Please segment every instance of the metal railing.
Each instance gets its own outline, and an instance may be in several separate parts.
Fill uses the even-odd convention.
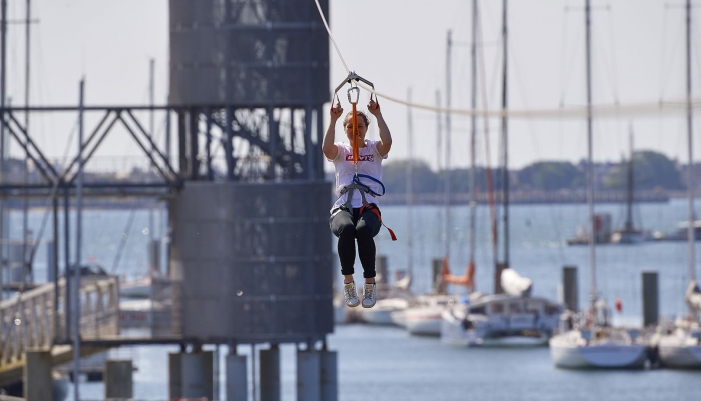
[[[55,308],[55,292],[53,282],[25,292],[20,296],[0,302],[0,371],[3,365],[21,363],[27,349],[50,349],[56,339],[65,336],[66,289],[65,279],[59,280],[58,303]],[[82,339],[93,340],[108,337],[116,337],[119,333],[119,296],[118,281],[116,277],[102,277],[94,279],[84,278],[82,283],[80,293],[81,308],[80,333]]]

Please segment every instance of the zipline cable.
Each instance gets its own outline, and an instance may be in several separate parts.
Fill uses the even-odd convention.
[[[339,48],[333,36],[331,31],[318,0],[315,0],[316,5],[320,16],[328,33],[329,37],[332,42],[341,61],[347,73],[351,73],[344,59],[343,58]]]
[[[580,118],[587,115],[587,110],[586,106],[553,109],[489,111],[482,110],[462,109],[443,108],[410,102],[381,93],[358,81],[357,85],[367,90],[378,97],[382,97],[395,103],[423,110],[469,116],[473,115],[500,118],[504,116],[511,118]],[[640,115],[663,112],[675,112],[680,113],[686,111],[686,101],[682,100],[675,102],[650,102],[632,103],[626,106],[621,104],[592,106],[592,115],[598,118]],[[350,75],[351,73],[332,34],[331,30],[324,15],[318,0],[314,0],[327,32],[346,71]],[[701,108],[701,98],[693,98],[692,103],[692,108],[697,109]]]

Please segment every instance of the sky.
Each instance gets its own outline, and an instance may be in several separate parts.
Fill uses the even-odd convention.
[[[155,104],[165,104],[168,79],[168,0],[32,0],[32,15],[39,22],[32,25],[30,91],[31,105],[76,105],[78,100],[78,82],[86,77],[86,105],[142,105],[148,103],[149,59],[155,60]],[[455,43],[452,54],[452,108],[470,108],[470,47],[472,24],[472,2],[464,0],[330,0],[330,21],[332,33],[349,68],[373,82],[379,92],[405,100],[410,89],[413,103],[436,106],[436,92],[440,90],[441,104],[446,105],[446,36],[450,29]],[[592,93],[596,105],[673,102],[685,99],[684,9],[682,0],[592,0]],[[584,0],[510,0],[509,5],[509,107],[515,110],[557,109],[563,107],[580,107],[585,104]],[[598,161],[618,161],[629,152],[629,131],[634,132],[634,148],[660,151],[685,163],[687,158],[686,123],[683,115],[652,113],[621,115],[594,120],[594,159]],[[510,118],[509,123],[509,167],[520,168],[538,160],[578,161],[586,157],[586,126],[584,116],[573,118]],[[379,99],[394,140],[389,161],[412,157],[427,162],[432,168],[445,167],[445,123],[439,143],[437,112],[412,109],[410,122],[407,106]],[[482,1],[479,14],[481,38],[478,54],[478,108],[500,108],[501,74],[501,1]],[[9,26],[8,49],[8,94],[14,104],[24,103],[24,27],[18,23]],[[35,116],[30,123],[49,153],[57,157],[65,152],[67,135],[74,130],[75,116]],[[450,159],[451,167],[466,167],[470,162],[470,117],[452,116]],[[491,164],[497,164],[499,120],[478,120],[477,163],[485,164],[488,136]],[[140,153],[133,143],[117,135],[105,142],[105,156],[116,157]],[[331,48],[331,84],[334,88],[347,74],[335,50]],[[9,1],[9,19],[24,19],[25,1]],[[693,44],[693,70],[701,73],[701,40]],[[695,74],[692,97],[701,98],[701,74]],[[694,144],[695,161],[701,159],[701,140]],[[693,36],[701,39],[701,21],[695,25]],[[695,7],[692,19],[701,20],[701,7]],[[369,138],[377,138],[376,125],[372,125]],[[701,132],[696,122],[695,136]],[[409,146],[410,130],[414,146]]]

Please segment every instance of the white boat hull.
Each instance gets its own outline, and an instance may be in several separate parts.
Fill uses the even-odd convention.
[[[505,347],[525,347],[542,346],[548,344],[549,335],[544,333],[539,336],[529,336],[517,334],[494,337],[488,337],[486,330],[466,330],[461,319],[457,319],[450,311],[445,311],[442,315],[441,329],[440,333],[441,341],[447,344],[463,346]]]
[[[399,327],[406,328],[405,313],[404,309],[401,311],[396,311],[391,313],[390,316],[393,323],[394,324]]]
[[[557,336],[550,340],[550,348],[551,356],[555,365],[560,368],[577,369],[636,369],[643,368],[647,355],[647,351],[645,345],[629,344],[620,344],[610,343],[598,345],[582,345],[560,340]]]
[[[661,364],[665,367],[683,369],[697,369],[701,368],[701,343],[697,337],[690,335],[686,330],[677,330],[671,334],[661,336],[656,343]]]
[[[659,346],[659,355],[661,363],[666,367],[684,369],[701,369],[701,346],[686,346],[678,345],[676,346]]]
[[[407,311],[404,315],[405,328],[411,335],[432,336],[440,336],[441,328],[441,315],[439,311],[428,311],[420,313],[414,313]]]
[[[369,324],[378,325],[393,325],[394,323],[391,316],[394,312],[405,310],[409,304],[407,300],[400,298],[389,298],[387,299],[382,299],[377,301],[375,306],[371,308],[359,308],[360,319]]]

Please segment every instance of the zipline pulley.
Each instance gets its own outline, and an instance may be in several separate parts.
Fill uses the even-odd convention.
[[[358,87],[356,82],[360,81],[368,85],[374,90],[374,84],[366,79],[358,75],[353,71],[351,71],[348,76],[344,79],[342,83],[337,86],[333,98],[338,99],[337,93],[344,85],[349,84],[351,85],[347,93],[348,100],[352,106],[352,141],[351,139],[352,154],[355,171],[355,179],[359,181],[358,173],[359,151],[360,144],[359,143],[360,137],[357,125],[357,106],[360,96],[360,88]],[[376,103],[379,103],[376,96]],[[371,101],[372,97],[373,93],[371,93]]]

